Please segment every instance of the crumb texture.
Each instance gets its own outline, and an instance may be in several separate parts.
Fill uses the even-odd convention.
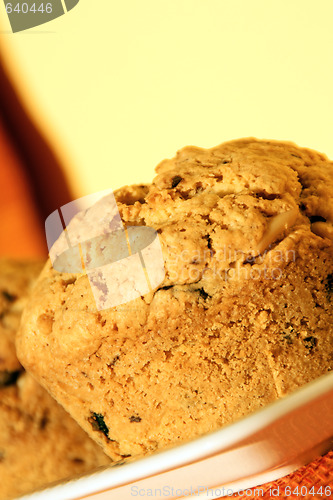
[[[17,358],[15,348],[15,335],[19,326],[21,315],[29,294],[37,277],[41,270],[44,263],[37,261],[22,261],[6,258],[1,258],[0,261],[0,383],[8,374],[8,372],[14,372],[22,368]]]
[[[100,445],[113,460],[129,460],[184,441],[222,427],[293,391],[304,384],[333,369],[333,165],[325,155],[284,142],[255,140],[251,138],[228,142],[211,149],[187,147],[157,166],[155,178],[150,185],[128,186],[114,192],[122,222],[125,226],[149,226],[157,231],[162,248],[165,268],[165,280],[154,290],[125,304],[97,312],[87,276],[83,273],[71,274],[54,271],[50,262],[45,266],[27,307],[17,341],[19,359]],[[114,216],[107,196],[72,223],[90,228],[100,221],[112,225]],[[105,240],[105,257],[109,250]]]
[[[110,460],[53,398],[27,373],[22,373],[15,384],[0,388],[0,496],[1,500],[11,499],[54,482],[72,477],[78,474],[90,471],[100,466],[110,464]]]
[[[15,336],[20,322],[23,309],[44,263],[7,259],[0,259],[0,479],[0,500],[8,500],[42,487],[54,482],[72,477],[78,474],[90,471],[99,466],[110,464],[111,461],[70,416],[29,374],[25,373],[16,356],[15,345]]]

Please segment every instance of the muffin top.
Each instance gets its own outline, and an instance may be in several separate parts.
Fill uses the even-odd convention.
[[[87,210],[78,214],[55,244],[54,248],[66,247],[66,238],[70,233],[73,246],[78,241],[88,241],[84,252],[85,261],[95,268],[102,255],[102,262],[112,261],[114,245],[110,244],[110,233],[132,226],[147,226],[157,231],[162,249],[165,273],[164,278],[156,288],[125,305],[128,311],[133,310],[136,318],[141,324],[145,323],[154,295],[158,289],[169,287],[182,287],[189,292],[200,290],[203,297],[218,297],[222,285],[246,278],[250,272],[275,272],[277,268],[282,269],[295,258],[295,247],[299,254],[306,253],[311,246],[321,249],[332,248],[333,232],[333,164],[325,155],[284,142],[258,140],[250,138],[228,142],[210,149],[186,147],[179,151],[175,157],[161,162],[156,169],[157,175],[150,185],[127,186],[104,198]],[[37,292],[29,306],[38,312],[27,316],[26,321],[34,321],[37,317],[40,339],[54,338],[60,350],[71,351],[74,357],[83,350],[87,351],[99,345],[103,322],[99,313],[85,272],[68,273],[55,270],[49,261],[40,278]],[[115,324],[127,323],[123,313],[124,307],[120,305],[103,311]],[[99,288],[107,296],[109,284],[103,283]],[[92,232],[100,236],[89,241]]]
[[[243,276],[250,265],[260,265],[266,267],[283,267],[294,254],[290,251],[295,244],[306,236],[313,239],[315,245],[327,245],[333,238],[333,163],[328,160],[325,155],[284,142],[243,139],[225,143],[210,149],[186,147],[179,151],[175,158],[162,161],[156,168],[157,175],[150,185],[127,186],[106,197],[84,212],[77,215],[69,225],[67,233],[61,236],[54,248],[66,248],[66,236],[70,233],[73,246],[79,241],[90,240],[92,234],[100,235],[87,245],[84,255],[85,261],[93,268],[115,260],[114,249],[118,252],[116,258],[120,259],[127,250],[126,241],[112,240],[113,235],[130,226],[147,226],[157,231],[162,248],[165,272],[164,281],[158,286],[187,285],[200,282],[211,289],[206,293],[213,293],[221,278],[228,280]],[[77,273],[82,269],[80,255],[77,251],[77,264],[74,268]],[[63,269],[71,273],[73,267],[64,265]],[[313,238],[314,233],[322,239]]]
[[[179,151],[175,158],[162,161],[156,168],[157,175],[150,186],[133,189],[128,193],[128,187],[115,193],[122,219],[126,225],[146,225],[157,229],[164,253],[166,274],[163,285],[183,284],[212,278],[207,268],[214,268],[216,272],[226,271],[232,267],[252,264],[258,256],[263,256],[255,262],[260,263],[270,251],[269,259],[265,258],[265,266],[274,260],[274,253],[286,252],[298,238],[315,233],[324,238],[333,238],[333,165],[325,155],[284,142],[258,140],[249,138],[225,143],[210,149],[186,147]]]

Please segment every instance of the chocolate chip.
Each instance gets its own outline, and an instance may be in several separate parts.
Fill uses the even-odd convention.
[[[210,249],[211,251],[212,247],[212,241],[209,235],[206,235],[203,237],[207,239],[207,245],[208,249]]]
[[[49,419],[48,415],[44,414],[39,423],[39,428],[42,430],[46,428],[50,420]]]
[[[0,372],[0,387],[6,387],[12,385],[14,385],[17,381],[19,377],[22,372],[20,371],[9,372],[7,371],[2,371],[4,372]]]
[[[109,430],[105,423],[103,415],[98,413],[92,412],[91,411],[91,415],[88,419],[88,420],[92,427],[94,431],[102,432],[109,440]]]
[[[313,337],[314,336],[310,336],[303,339],[305,346],[310,352],[316,347],[318,342],[317,338]]]
[[[142,418],[141,420],[141,417],[137,416],[131,416],[129,419],[131,423],[136,422],[141,422]]]
[[[172,188],[174,188],[183,180],[182,177],[181,177],[177,175],[172,178]]]
[[[201,288],[197,289],[197,290],[202,298],[205,300],[209,297],[211,296],[203,289],[205,288]]]
[[[2,294],[5,299],[9,302],[14,302],[17,298],[16,296],[7,291],[2,291]]]

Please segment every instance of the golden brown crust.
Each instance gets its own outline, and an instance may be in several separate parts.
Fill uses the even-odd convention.
[[[15,348],[15,335],[19,325],[22,312],[27,300],[28,295],[43,266],[44,262],[36,261],[24,261],[7,258],[1,258],[0,261],[0,382],[6,378],[6,374],[19,370],[22,368],[17,358]]]
[[[67,413],[33,380],[31,376],[26,373],[20,376],[17,383],[0,389],[0,496],[2,500],[10,499],[44,486],[55,481],[59,481],[110,463],[109,459],[97,445],[93,442]]]
[[[163,282],[153,291],[126,304],[97,312],[87,275],[58,273],[47,263],[27,309],[18,339],[19,358],[113,459],[141,455],[202,434],[236,420],[332,369],[333,348],[332,333],[333,245],[331,235],[333,220],[333,165],[324,155],[286,143],[245,139],[230,142],[208,150],[192,147],[183,148],[174,158],[161,163],[152,184],[143,188],[127,187],[115,193],[123,223],[127,226],[146,225],[158,231],[163,253],[166,274]],[[110,201],[106,198],[87,212],[84,218],[89,228],[98,213],[108,213]]]
[[[108,465],[111,461],[94,442],[88,437],[71,417],[49,395],[31,376],[25,373],[16,356],[15,345],[15,337],[28,296],[44,263],[1,258],[0,263],[0,468],[0,499],[6,500],[28,492],[52,482],[70,477],[77,474],[89,471],[101,465]]]

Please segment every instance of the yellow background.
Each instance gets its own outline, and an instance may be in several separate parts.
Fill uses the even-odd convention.
[[[324,152],[333,159],[332,121],[333,113],[333,0],[276,0],[80,0],[79,4],[67,14],[45,25],[21,33],[11,34],[2,3],[0,42],[10,71],[29,108],[59,150],[78,196],[108,188],[114,189],[124,184],[152,180],[155,165],[163,158],[173,156],[176,150],[187,144],[210,147],[230,139],[246,136],[289,140]]]

